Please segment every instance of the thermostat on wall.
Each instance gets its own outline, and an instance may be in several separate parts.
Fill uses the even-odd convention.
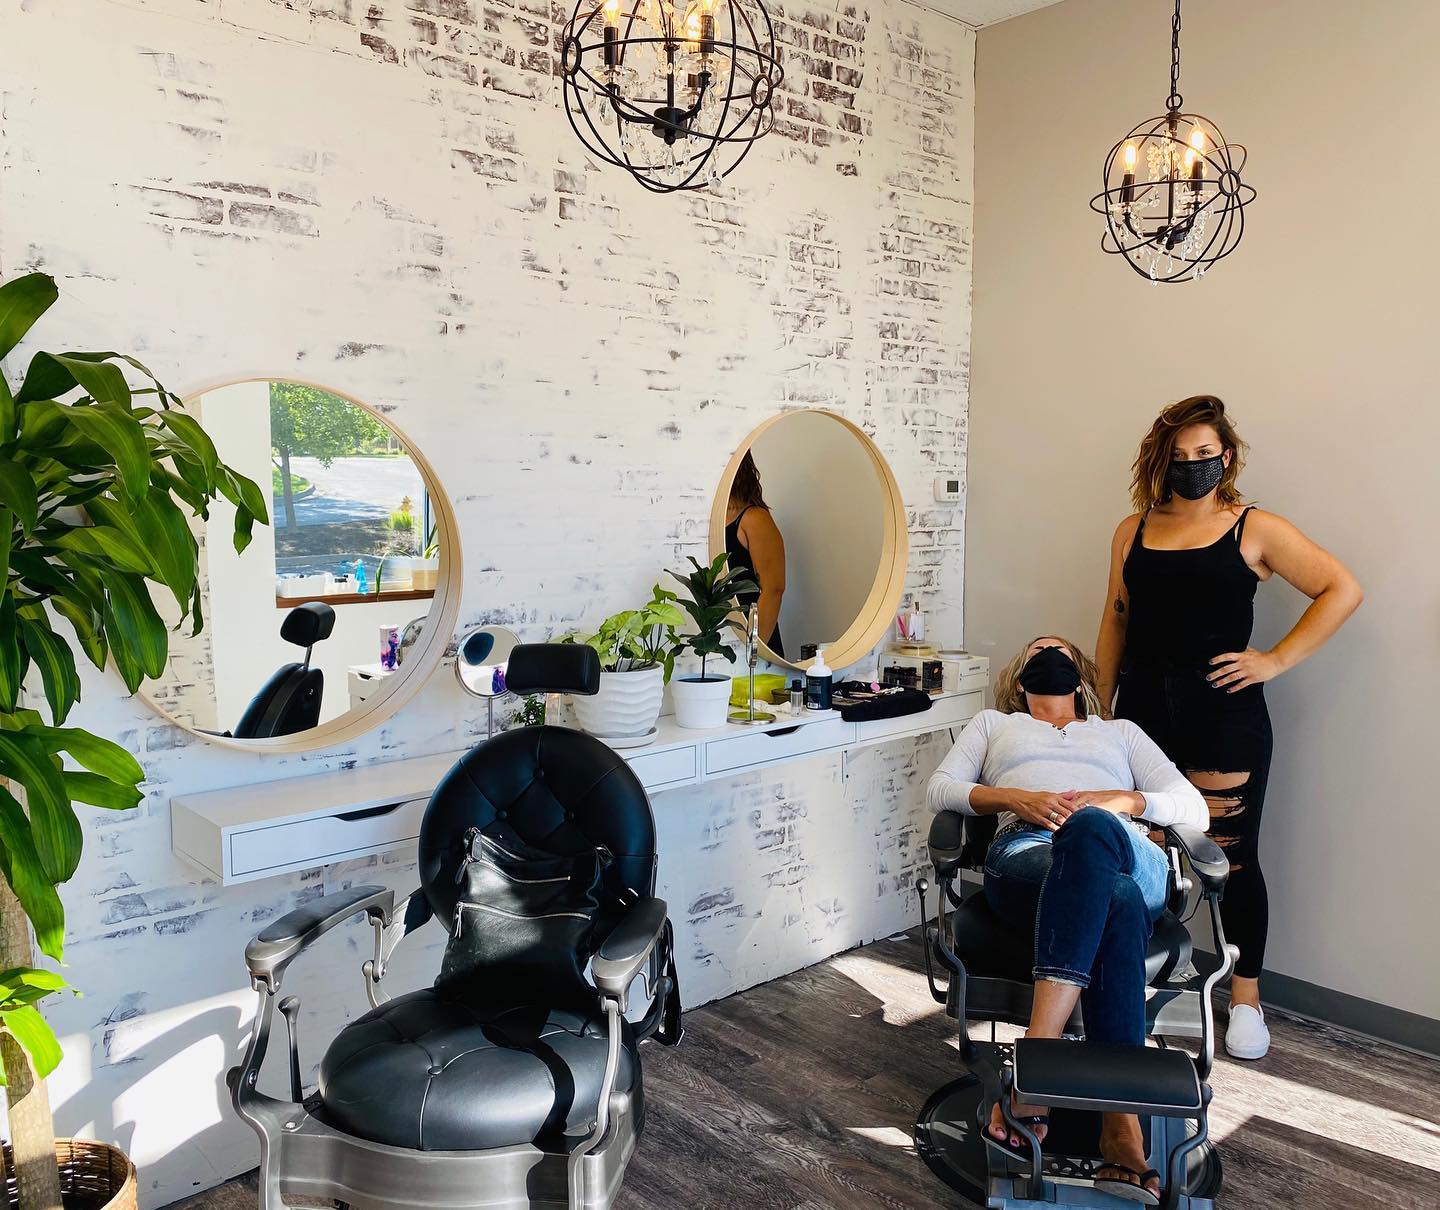
[[[934,485],[934,494],[936,502],[947,502],[958,503],[961,498],[961,481],[958,477],[942,475],[935,478]]]

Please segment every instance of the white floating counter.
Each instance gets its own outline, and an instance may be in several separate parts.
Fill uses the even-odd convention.
[[[176,854],[226,885],[248,882],[402,847],[416,841],[423,812],[436,783],[463,753],[452,752],[172,798],[172,846]],[[847,722],[835,711],[780,714],[774,723],[757,726],[729,725],[711,732],[680,729],[669,715],[659,719],[657,738],[645,747],[618,750],[652,794],[831,752],[876,744],[962,726],[983,707],[985,675],[962,680],[958,691],[935,696],[928,712],[868,722]]]

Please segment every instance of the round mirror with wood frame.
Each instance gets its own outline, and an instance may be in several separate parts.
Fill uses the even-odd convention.
[[[893,621],[904,587],[908,555],[905,507],[894,474],[874,442],[852,421],[824,409],[791,409],[765,420],[744,439],[724,468],[712,505],[709,532],[710,558],[730,550],[732,565],[746,569],[760,589],[760,597],[741,599],[742,608],[754,603],[762,616],[761,653],[770,663],[801,671],[813,662],[812,645],[823,649],[827,666],[837,671],[858,662],[878,643]],[[765,599],[766,576],[784,585],[779,605]]]
[[[250,545],[238,555],[229,540],[230,509],[213,505],[209,521],[198,520],[206,627],[197,635],[171,630],[166,674],[143,684],[138,694],[161,716],[210,742],[248,752],[294,753],[346,743],[386,721],[416,694],[443,660],[458,617],[461,592],[461,553],[455,514],[433,466],[412,441],[375,407],[329,386],[288,377],[226,379],[188,394],[184,405],[209,433],[224,461],[270,489],[271,524],[256,527]]]

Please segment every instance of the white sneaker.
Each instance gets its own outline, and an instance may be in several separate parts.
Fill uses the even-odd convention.
[[[1225,1047],[1231,1057],[1244,1060],[1257,1060],[1265,1056],[1270,1046],[1270,1035],[1263,1017],[1263,1010],[1242,1004],[1231,1006],[1225,1040]]]

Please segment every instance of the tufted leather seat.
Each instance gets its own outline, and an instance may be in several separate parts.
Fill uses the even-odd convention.
[[[536,1142],[542,1144],[571,1128],[584,1128],[595,1120],[606,1052],[604,1016],[565,1009],[514,1008],[481,1010],[445,998],[428,988],[392,1000],[348,1025],[334,1040],[321,1063],[319,1085],[326,1115],[336,1127],[373,1141],[418,1150],[473,1150]],[[617,1091],[638,1091],[640,1068],[634,1054],[635,1040],[627,1025],[623,1038]]]
[[[951,916],[953,948],[972,976],[1002,978],[1028,983],[1032,980],[1034,941],[1028,933],[1009,924],[994,911],[983,893],[977,891],[966,898]],[[1146,982],[1153,984],[1187,965],[1192,955],[1191,937],[1176,916],[1166,911],[1154,924],[1146,955]]]
[[[607,1055],[606,1028],[599,996],[587,981],[559,989],[548,983],[546,1004],[536,1008],[537,988],[510,978],[478,982],[463,1000],[428,988],[389,1001],[349,1025],[333,1041],[320,1065],[320,1092],[324,1114],[336,1127],[371,1141],[420,1150],[474,1150],[545,1141],[594,1121]],[[554,855],[579,855],[603,844],[614,857],[605,874],[596,934],[602,937],[627,904],[654,893],[655,827],[645,791],[627,763],[607,745],[579,732],[553,727],[531,727],[498,734],[464,755],[438,784],[422,821],[418,848],[422,887],[436,918],[453,929],[467,829],[478,827],[500,839],[514,837]],[[640,1079],[634,1031],[625,1024],[616,1090],[638,1092]]]

